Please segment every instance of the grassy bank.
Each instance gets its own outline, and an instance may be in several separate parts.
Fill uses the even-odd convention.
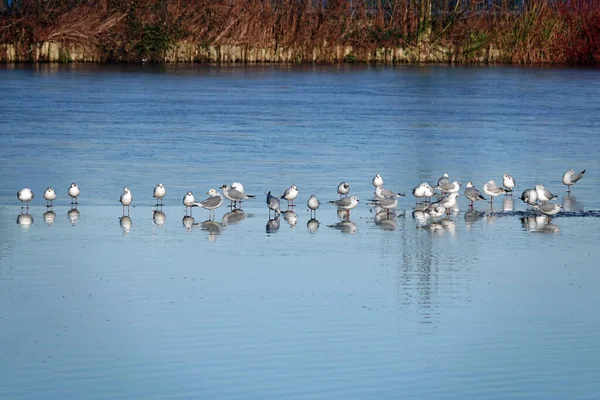
[[[540,0],[300,0],[128,0],[0,0],[0,61],[174,62],[447,62],[554,63],[595,64],[600,61],[600,0],[558,0],[551,3]]]

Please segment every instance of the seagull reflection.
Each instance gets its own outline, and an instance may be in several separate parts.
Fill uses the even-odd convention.
[[[375,225],[383,230],[390,231],[397,229],[397,223],[396,219],[397,215],[395,212],[387,210],[382,210],[375,213],[374,219]]]
[[[163,227],[166,221],[166,215],[163,211],[157,210],[156,209],[153,213],[153,223],[158,227]]]
[[[124,235],[130,233],[132,224],[132,219],[128,216],[123,216],[119,218],[119,223]]]
[[[571,196],[570,193],[566,193],[568,194],[562,198],[562,206],[564,210],[564,211],[573,212],[583,212],[584,210],[582,205],[577,201],[575,196]]]
[[[54,222],[56,218],[56,213],[53,211],[48,211],[43,214],[43,216],[44,220],[48,226],[51,226]]]
[[[284,219],[290,226],[290,227],[294,227],[297,223],[298,219],[297,215],[294,211],[290,210],[286,210],[288,211],[282,211],[281,214],[282,214]]]
[[[218,237],[221,234],[222,226],[221,224],[211,219],[210,219],[203,221],[200,225],[202,230],[208,232],[208,234],[207,239],[211,242],[215,242]]]
[[[246,219],[246,213],[241,209],[233,209],[233,210],[224,214],[222,218],[221,224],[224,226],[235,224],[236,224]]]
[[[67,213],[68,218],[71,225],[75,225],[77,223],[80,216],[80,214],[79,210],[75,207],[73,208],[71,208]]]
[[[269,219],[266,225],[266,232],[267,234],[274,233],[278,230],[279,230],[280,226],[279,214],[276,214],[276,218],[272,219]]]
[[[307,221],[307,228],[310,233],[313,234],[318,230],[320,224],[318,220],[314,218]]]
[[[528,232],[537,233],[560,233],[560,228],[556,225],[549,222],[550,220],[548,216],[544,215],[538,215],[534,216],[527,216],[521,218],[521,223],[524,230]]]
[[[355,234],[356,233],[358,228],[356,224],[353,222],[349,220],[344,220],[332,225],[328,225],[328,227],[340,230],[343,233],[351,234]],[[346,213],[345,209],[343,213]]]
[[[187,215],[183,217],[182,222],[183,225],[186,230],[186,231],[190,232],[195,224],[195,218],[189,215]]]
[[[471,229],[473,223],[477,222],[481,217],[485,215],[485,212],[481,211],[478,211],[474,209],[470,209],[465,213],[464,218],[465,222],[468,229]]]
[[[22,227],[28,229],[33,223],[33,218],[30,214],[26,213],[22,213],[18,215],[16,223]]]
[[[502,206],[502,210],[505,212],[513,211],[514,209],[514,201],[511,194],[511,196],[509,197],[505,197],[503,200]]]

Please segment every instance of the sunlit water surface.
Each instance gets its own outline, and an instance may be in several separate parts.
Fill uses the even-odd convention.
[[[231,67],[40,66],[0,67],[0,350],[0,397],[8,399],[120,398],[295,399],[497,398],[596,399],[598,395],[600,274],[598,270],[600,138],[600,73],[599,69],[484,67],[297,67],[275,66]],[[423,181],[435,182],[444,171],[464,185],[471,180],[479,189],[487,181],[511,172],[519,185],[513,197],[497,197],[494,206],[481,202],[468,214],[467,200],[461,195],[458,210],[443,221],[423,223],[413,217],[412,188]],[[258,195],[235,213],[222,206],[211,221],[207,210],[195,209],[188,219],[180,200],[189,189],[203,200],[207,189],[242,180],[248,193]],[[555,193],[566,211],[549,221],[532,215],[518,198],[522,190],[539,182]],[[371,178],[380,172],[386,187],[408,194],[393,216],[372,213],[366,204],[372,195]],[[270,222],[263,192],[281,193],[293,183],[301,190],[294,213]],[[345,179],[361,202],[345,222],[327,201],[337,199],[336,186]],[[560,179],[568,168],[588,171],[568,198]],[[152,188],[160,181],[168,188],[162,213],[155,213]],[[31,187],[36,195],[28,210],[21,208],[15,193],[22,187]],[[118,200],[124,186],[131,188],[135,201],[127,218]],[[65,191],[74,180],[82,189],[77,209],[72,211]],[[312,192],[322,200],[314,222],[310,220],[305,201]],[[41,196],[48,185],[56,189],[59,196],[50,212]]]

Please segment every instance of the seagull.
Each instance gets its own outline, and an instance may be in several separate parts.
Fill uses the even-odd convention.
[[[293,185],[289,187],[291,188],[286,189],[283,194],[280,198],[288,201],[288,208],[290,205],[290,201],[293,208],[294,204],[293,202],[296,197],[297,197],[298,193],[297,186]]]
[[[165,197],[166,193],[166,190],[162,183],[160,183],[154,188],[153,193],[153,197],[157,199],[157,206],[160,199],[160,204],[162,207],[163,203],[163,200],[161,200]]]
[[[280,206],[280,202],[279,198],[276,197],[271,195],[271,191],[269,191],[266,195],[266,202],[269,209],[269,215],[270,217],[270,212],[272,209],[275,213],[277,219],[280,213],[281,213]]]
[[[484,193],[491,197],[490,198],[490,203],[494,204],[493,203],[493,198],[501,194],[506,193],[506,190],[503,188],[499,188],[496,184],[494,180],[491,180],[484,184],[483,189]]]
[[[224,184],[219,188],[222,189],[223,195],[226,199],[230,200],[234,206],[239,202],[241,206],[242,200],[250,199],[256,197],[253,195],[248,195],[236,189],[231,186]]]
[[[422,183],[418,186],[414,187],[412,191],[413,196],[418,200],[415,201],[419,202],[421,198],[425,196],[425,188],[426,182]]]
[[[211,188],[207,193],[209,197],[202,201],[198,203],[198,202],[193,203],[190,207],[201,207],[209,210],[209,211],[214,213],[214,210],[222,205],[223,199],[220,193],[218,193],[215,189]]]
[[[459,182],[457,181],[453,181],[455,182],[448,182],[442,185],[438,185],[438,187],[437,188],[441,190],[443,194],[444,193],[455,193],[459,191],[461,186]]]
[[[340,197],[345,196],[349,193],[350,189],[350,184],[347,182],[341,182],[338,186],[337,191],[339,195],[340,193]]]
[[[128,209],[128,213],[129,213],[131,202],[132,204],[132,195],[130,191],[127,187],[125,187],[121,196],[120,197],[120,201],[123,206],[123,214],[125,214],[125,207],[126,205]]]
[[[68,195],[72,198],[71,203],[72,204],[78,204],[77,199],[80,194],[80,190],[77,184],[73,182],[68,190]]]
[[[502,183],[507,192],[512,192],[515,187],[516,187],[516,183],[513,177],[507,173],[503,174],[503,179]]]
[[[537,193],[535,189],[527,189],[525,190],[524,190],[520,198],[523,202],[529,205],[534,206],[537,204]]]
[[[21,200],[21,207],[23,207],[23,203],[27,204],[26,205],[27,210],[28,208],[28,203],[34,198],[34,194],[31,189],[27,188],[23,188],[17,192],[17,197],[20,202]]]
[[[568,188],[567,192],[570,192],[570,186],[575,184],[576,182],[582,178],[586,171],[585,168],[581,173],[577,173],[572,169],[571,169],[566,172],[565,173],[562,178],[562,182],[563,184],[568,186]]]
[[[358,205],[359,201],[359,200],[356,196],[352,196],[350,197],[345,197],[335,201],[328,201],[331,203],[336,205],[339,209],[344,210],[346,211],[346,215],[349,216],[350,210],[354,208]]]
[[[235,189],[240,192],[243,193],[245,193],[245,189],[243,184],[239,182],[234,182],[231,184],[231,188]]]
[[[437,187],[441,187],[446,184],[449,183],[449,175],[446,173],[445,173],[438,179],[437,186]]]
[[[464,194],[467,199],[471,201],[470,206],[472,209],[474,202],[481,200],[486,200],[486,198],[473,186],[472,182],[469,181],[464,191]]]
[[[366,204],[372,207],[376,207],[385,209],[389,214],[390,209],[394,209],[398,206],[398,202],[397,198],[393,197],[387,197],[389,198],[376,199]]]
[[[44,193],[43,197],[47,202],[46,208],[47,207],[48,208],[52,207],[52,201],[56,199],[57,196],[56,195],[55,190],[50,187],[48,187]],[[48,203],[49,201],[49,205]]]
[[[425,194],[424,197],[426,197],[427,201],[430,201],[433,196],[435,195],[435,191],[434,190],[428,183],[424,183],[425,190]]]
[[[547,202],[546,203],[545,201],[540,204],[535,206],[534,207],[544,214],[549,216],[553,216],[557,214],[561,211],[562,207],[561,205]]]
[[[405,194],[394,192],[390,190],[383,188],[383,186],[379,186],[375,188],[375,196],[377,199],[394,198],[400,196],[405,196]]]
[[[188,191],[185,196],[184,196],[182,201],[185,208],[186,216],[189,208],[189,210],[191,215],[191,208],[195,202],[196,202],[195,197],[191,191]]]
[[[383,179],[381,175],[379,174],[378,174],[373,178],[372,183],[372,185],[376,188],[382,186],[383,186]]]
[[[313,216],[313,214],[316,215],[316,210],[320,207],[320,203],[316,195],[312,194],[311,195],[307,201],[307,205],[308,207],[311,211],[310,215]],[[339,193],[339,189],[338,187],[338,191]]]
[[[535,186],[535,190],[537,195],[537,199],[541,202],[544,202],[552,200],[558,197],[556,196],[546,189],[545,188],[543,184],[538,184],[536,185]]]

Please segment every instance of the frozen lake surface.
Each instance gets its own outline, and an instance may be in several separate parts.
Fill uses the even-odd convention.
[[[600,158],[600,70],[569,68],[462,67],[272,66],[46,66],[0,66],[0,178],[0,300],[0,397],[10,399],[116,398],[305,399],[478,398],[595,399],[600,389],[596,370],[600,364],[599,317]],[[507,172],[518,180],[514,197],[497,197],[492,212],[488,203],[479,202],[471,213],[462,189],[457,212],[436,224],[421,224],[413,215],[412,188],[425,180],[433,184],[444,171],[464,185],[470,180],[481,190],[484,183]],[[249,193],[258,195],[235,213],[221,206],[211,222],[207,210],[193,209],[193,219],[187,218],[181,200],[189,189],[203,200],[208,189],[241,180]],[[533,217],[518,198],[522,190],[541,182],[556,195],[566,211],[549,221]],[[373,194],[371,179],[380,172],[388,188],[408,194],[391,220],[371,212],[366,204]],[[293,183],[300,191],[295,212],[270,222],[264,192],[280,194]],[[338,199],[337,184],[345,179],[361,202],[345,223],[327,200]],[[560,177],[569,168],[588,171],[568,197]],[[161,213],[156,213],[151,189],[160,181],[168,188]],[[29,186],[36,196],[24,216],[15,192]],[[126,185],[135,198],[128,218],[123,218],[119,197]],[[76,210],[71,210],[66,192],[72,181],[83,190]],[[313,192],[322,200],[315,221],[311,221],[305,202]],[[42,194],[51,185],[59,196],[48,212]]]

